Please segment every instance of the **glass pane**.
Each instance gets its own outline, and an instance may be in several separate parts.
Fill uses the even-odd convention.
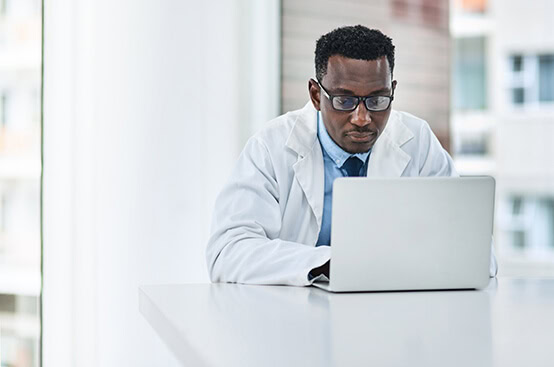
[[[39,314],[40,278],[40,132],[41,46],[41,0],[0,0],[0,86],[0,366],[24,367],[39,366],[40,321]]]
[[[514,72],[518,72],[522,70],[523,66],[523,59],[522,55],[515,55],[513,56],[512,57],[512,69]]]
[[[453,104],[455,109],[462,110],[480,110],[486,108],[486,80],[485,57],[485,41],[484,37],[478,37],[474,38],[466,38],[456,39],[454,43],[453,91]]]
[[[477,135],[473,136],[462,137],[457,153],[463,155],[483,155],[488,154],[488,149],[487,144],[488,136],[484,135]]]
[[[513,205],[512,214],[515,216],[521,215],[522,211],[522,199],[518,197],[513,199]]]
[[[515,104],[523,104],[524,102],[524,88],[513,88],[512,91],[512,102]]]
[[[554,101],[554,55],[543,55],[539,57],[539,101],[544,102],[549,102]]]

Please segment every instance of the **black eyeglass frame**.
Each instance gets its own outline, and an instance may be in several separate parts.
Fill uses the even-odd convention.
[[[362,100],[365,106],[368,111],[376,112],[380,112],[385,111],[390,108],[391,104],[394,99],[394,91],[391,96],[376,95],[372,96],[364,96],[364,97],[348,95],[334,95],[330,94],[318,79],[316,82],[320,87],[323,91],[331,103],[334,110],[341,112],[351,112],[355,110],[359,105]],[[333,99],[340,97],[356,98],[357,102],[352,109],[337,109],[333,103]],[[369,98],[370,100],[373,98],[388,98],[389,100],[386,108],[380,109],[375,109],[368,107],[368,103],[366,102]]]

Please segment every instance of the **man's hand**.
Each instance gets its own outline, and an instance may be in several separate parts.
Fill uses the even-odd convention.
[[[326,263],[319,267],[311,270],[310,273],[313,277],[316,277],[322,274],[323,274],[329,278],[330,260],[326,262]]]

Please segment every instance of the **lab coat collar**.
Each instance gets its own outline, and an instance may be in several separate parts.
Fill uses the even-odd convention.
[[[316,145],[317,139],[317,110],[315,109],[310,101],[300,110],[289,135],[286,142],[286,146],[294,151],[301,157],[303,157],[311,153]]]
[[[317,221],[318,228],[321,228],[321,224],[323,211],[324,187],[324,171],[323,156],[320,144],[317,138],[317,111],[309,101],[305,107],[301,110],[294,124],[290,134],[286,142],[286,146],[298,154],[298,160],[293,166],[295,176],[303,191]]]
[[[410,155],[405,152],[401,147],[414,138],[414,134],[401,122],[401,114],[393,109],[390,115],[389,120],[383,132],[373,147],[371,156],[369,161],[367,177],[400,177],[409,163],[411,159]]]
[[[401,114],[393,109],[390,115],[389,120],[383,132],[373,147],[368,168],[368,176],[400,177],[411,159],[409,155],[400,148],[414,138],[414,134],[401,122]],[[318,144],[317,135],[317,111],[309,101],[299,112],[286,142],[286,146],[298,154],[300,158],[315,154],[322,157],[320,144]]]

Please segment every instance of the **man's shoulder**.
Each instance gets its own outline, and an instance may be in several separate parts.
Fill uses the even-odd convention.
[[[268,139],[275,140],[276,138],[288,136],[294,125],[296,111],[291,111],[276,117],[269,121],[264,124],[254,135],[254,136],[263,140]]]
[[[284,145],[292,132],[297,122],[304,118],[307,113],[311,112],[310,109],[306,106],[303,108],[287,112],[265,123],[253,136],[253,138],[260,140],[265,143],[271,143],[271,145]]]

